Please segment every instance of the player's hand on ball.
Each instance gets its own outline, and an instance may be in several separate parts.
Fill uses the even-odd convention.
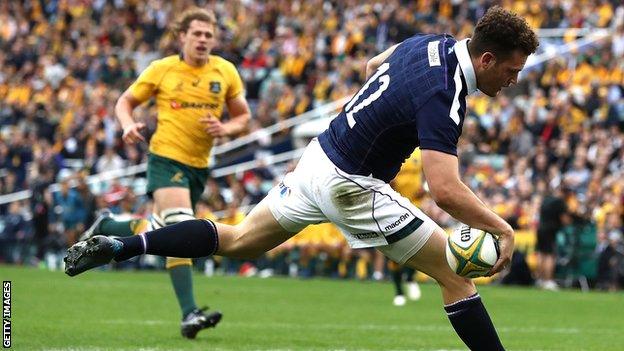
[[[451,232],[447,240],[446,251],[446,259],[451,270],[462,277],[471,278],[486,276],[498,261],[500,254],[497,237],[492,234],[463,224]]]
[[[127,144],[132,145],[141,141],[145,143],[145,139],[141,133],[146,127],[145,123],[138,122],[129,125],[123,128],[123,133],[122,140]]]
[[[210,115],[200,118],[199,120],[202,124],[206,133],[214,137],[221,137],[227,135],[227,130],[224,125],[220,120],[209,114]]]
[[[501,271],[507,267],[511,261],[512,256],[514,249],[514,234],[513,230],[510,226],[507,230],[503,232],[498,235],[498,241],[500,253],[497,261],[488,274],[490,276],[495,274]]]

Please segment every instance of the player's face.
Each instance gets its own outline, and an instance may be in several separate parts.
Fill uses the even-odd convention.
[[[495,55],[488,52],[484,53],[481,58],[481,66],[482,68],[481,75],[477,77],[478,87],[482,92],[489,96],[494,97],[499,93],[501,89],[517,83],[518,75],[526,63],[527,55],[518,50],[513,52],[510,56],[503,59],[497,59]]]
[[[215,31],[215,26],[203,21],[194,20],[190,22],[188,30],[180,34],[180,39],[182,43],[184,57],[189,59],[192,63],[200,65],[206,62],[211,51],[216,44]]]

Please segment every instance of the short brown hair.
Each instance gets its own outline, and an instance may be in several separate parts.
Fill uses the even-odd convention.
[[[177,19],[172,26],[172,30],[173,34],[177,36],[178,34],[186,32],[189,29],[191,21],[196,20],[209,23],[209,24],[216,25],[217,23],[215,15],[209,10],[193,7],[183,12]]]
[[[470,43],[470,47],[474,55],[480,55],[487,51],[491,52],[500,57],[506,57],[516,50],[520,50],[527,55],[534,53],[539,45],[539,42],[535,33],[529,26],[525,19],[498,6],[495,6],[490,8],[478,22],[474,30]]]

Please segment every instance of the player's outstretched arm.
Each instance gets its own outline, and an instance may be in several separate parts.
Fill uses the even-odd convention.
[[[514,246],[513,228],[504,220],[488,208],[461,180],[459,176],[458,158],[453,155],[434,150],[424,149],[422,153],[422,159],[423,171],[432,196],[437,205],[458,220],[472,227],[484,230],[498,236],[501,253],[499,259],[489,274],[499,273],[510,261]]]

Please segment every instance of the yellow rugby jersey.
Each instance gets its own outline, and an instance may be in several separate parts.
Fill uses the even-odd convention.
[[[234,65],[230,62],[218,56],[210,55],[207,63],[201,67],[194,67],[184,62],[180,56],[175,55],[153,61],[129,88],[131,95],[140,102],[147,101],[150,97],[155,96],[158,116],[157,129],[151,139],[149,149],[151,153],[172,159],[192,167],[203,168],[208,167],[209,153],[213,144],[213,138],[205,132],[199,119],[210,113],[217,118],[221,118],[226,101],[235,97],[243,91],[243,83]]]
[[[219,222],[224,224],[231,225],[236,225],[240,223],[244,220],[246,216],[244,213],[237,209],[235,213],[231,214],[232,213],[229,213],[224,217],[221,218]]]
[[[421,150],[418,147],[403,164],[399,172],[392,183],[395,190],[410,200],[415,205],[419,207],[421,200],[417,195],[421,190],[423,185],[422,172]]]
[[[305,228],[289,240],[294,244],[300,246],[311,244],[323,244],[335,246],[346,242],[346,241],[337,226],[329,222],[325,222],[325,223],[310,225]]]

